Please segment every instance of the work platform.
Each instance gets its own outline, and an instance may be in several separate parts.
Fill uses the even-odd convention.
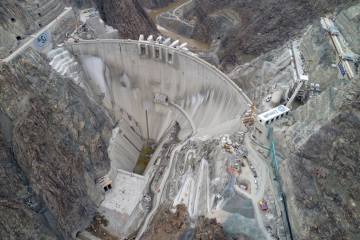
[[[119,169],[117,172],[117,174],[112,183],[112,190],[106,193],[105,200],[101,203],[99,211],[103,214],[109,218],[109,224],[107,228],[109,231],[119,236],[126,235],[127,233],[127,228],[132,214],[138,205],[140,204],[143,197],[143,192],[147,181],[145,177],[132,173]]]

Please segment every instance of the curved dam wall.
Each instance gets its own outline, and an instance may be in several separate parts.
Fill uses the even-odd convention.
[[[78,57],[87,75],[90,86],[95,95],[104,95],[103,103],[118,119],[120,112],[125,112],[129,115],[130,119],[134,118],[140,127],[142,136],[146,138],[148,128],[150,138],[158,141],[172,121],[178,121],[183,131],[182,135],[184,138],[192,134],[203,135],[211,135],[221,128],[222,124],[228,123],[232,120],[239,119],[236,124],[240,125],[240,117],[247,109],[250,101],[244,93],[224,74],[211,65],[187,51],[147,41],[119,40],[93,40],[77,42],[67,42],[66,46],[74,55]],[[168,97],[168,104],[160,104],[153,100],[158,93]]]
[[[171,43],[170,40],[161,41],[162,44],[150,41],[114,40],[92,40],[90,41],[68,42],[64,45],[72,55],[63,50],[56,51],[52,63],[56,70],[64,74],[70,71],[63,71],[69,64],[71,57],[78,61],[85,76],[77,82],[99,103],[99,100],[117,122],[111,137],[108,152],[111,163],[111,171],[103,178],[112,180],[112,192],[105,194],[105,200],[101,203],[100,210],[110,221],[108,228],[110,232],[118,236],[125,236],[139,227],[138,222],[144,215],[142,199],[149,186],[148,181],[152,179],[156,163],[161,157],[159,152],[153,155],[145,170],[144,177],[131,172],[136,168],[140,153],[148,137],[159,144],[158,150],[171,143],[170,139],[169,130],[173,127],[180,130],[177,137],[183,141],[192,136],[206,137],[228,132],[234,132],[240,129],[242,125],[241,117],[249,108],[251,102],[245,94],[235,84],[216,68],[194,55],[176,41]],[[181,128],[173,124],[175,120]]]

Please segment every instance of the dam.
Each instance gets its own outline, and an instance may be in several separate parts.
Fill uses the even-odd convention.
[[[0,239],[66,239],[81,240],[242,239],[270,240],[317,239],[359,239],[360,197],[359,165],[360,147],[360,90],[359,74],[360,52],[360,4],[350,0],[338,1],[284,1],[281,6],[265,0],[258,1],[259,9],[251,1],[155,0],[110,0],[106,1],[84,0],[0,0],[0,187]]]
[[[117,33],[114,29],[107,27],[93,10],[84,10],[85,14],[80,13],[80,20],[85,22],[95,30],[90,37],[97,35],[96,39],[86,39],[90,36],[79,26],[72,25],[72,29],[60,30],[64,19],[72,19],[76,17],[71,8],[65,8],[62,14],[31,37],[2,61],[11,63],[17,61],[17,57],[30,48],[46,56],[52,70],[63,77],[68,78],[81,87],[92,101],[101,106],[113,125],[112,133],[108,141],[108,154],[110,161],[110,172],[94,180],[98,191],[102,192],[103,198],[98,201],[98,210],[109,222],[106,230],[116,236],[125,237],[135,232],[142,234],[153,217],[162,201],[163,191],[178,159],[177,155],[191,139],[211,139],[223,134],[231,134],[238,131],[246,131],[241,119],[253,104],[243,91],[222,72],[187,49],[186,44],[169,38],[140,35],[139,40],[116,39]],[[202,160],[202,168],[196,171],[202,176],[196,184],[196,189],[207,194],[189,200],[190,206],[196,206],[192,212],[193,216],[200,214],[201,205],[204,199],[210,209],[210,171],[207,160]],[[138,164],[145,151],[149,157],[141,170],[138,169]]]
[[[185,48],[181,47],[181,43],[160,38],[154,41],[151,35],[146,40],[141,36],[139,40],[100,39],[94,40],[66,41],[65,47],[78,62],[84,76],[78,83],[92,96],[100,102],[117,124],[113,132],[108,151],[111,162],[111,170],[107,177],[112,180],[113,191],[107,195],[102,205],[104,214],[110,218],[118,219],[113,225],[111,220],[109,229],[117,235],[127,235],[133,226],[124,227],[125,223],[131,225],[130,219],[136,219],[138,214],[137,208],[143,197],[147,184],[152,177],[152,169],[155,165],[153,157],[142,176],[132,173],[138,160],[141,150],[149,140],[158,146],[173,123],[179,124],[178,141],[183,142],[192,137],[209,137],[228,132],[233,132],[241,128],[241,118],[249,108],[251,102],[241,89],[236,86],[227,76],[208,63],[202,60]],[[118,186],[127,186],[127,189],[120,190],[128,194],[131,188],[132,201],[127,201],[128,197],[116,190]],[[114,218],[114,211],[119,214]]]
[[[110,39],[112,40],[95,40],[75,42],[66,42],[66,47],[78,60],[87,78],[82,84],[92,96],[101,96],[101,101],[103,105],[119,124],[120,130],[115,133],[124,137],[128,145],[127,150],[134,149],[126,155],[136,160],[137,155],[132,152],[139,152],[145,139],[149,138],[157,143],[172,122],[178,122],[180,126],[179,139],[184,140],[191,136],[215,135],[221,133],[224,128],[238,128],[240,118],[248,109],[251,102],[243,92],[221,72],[211,65],[195,56],[190,52],[174,47],[168,46],[159,42]],[[130,164],[135,162],[128,160],[129,164],[125,164],[121,169],[128,170],[134,167]],[[155,100],[160,96],[164,96],[166,101]]]
[[[192,131],[196,131],[201,135],[227,122],[240,117],[248,108],[250,101],[244,93],[230,80],[216,68],[183,50],[155,42],[126,40],[93,40],[76,43],[67,43],[66,46],[73,54],[79,58],[84,70],[89,77],[88,85],[95,94],[104,94],[103,104],[118,118],[119,109],[123,109],[138,122],[143,133],[146,131],[145,110],[149,111],[149,134],[151,139],[158,140],[161,136],[164,130],[172,120],[178,120],[183,130],[191,128],[191,122],[195,122]],[[159,104],[154,102],[155,94],[162,94],[168,96],[169,104]],[[145,52],[141,53],[141,47],[145,47]],[[155,57],[155,51],[159,51],[159,55]]]

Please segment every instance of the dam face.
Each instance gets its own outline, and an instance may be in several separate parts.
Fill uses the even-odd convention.
[[[170,43],[162,43],[153,41],[115,40],[94,40],[75,42],[67,42],[65,46],[77,60],[80,64],[85,76],[80,81],[78,76],[75,81],[86,89],[88,93],[96,99],[100,98],[103,105],[117,122],[117,127],[110,142],[109,153],[113,163],[113,172],[119,169],[130,171],[134,169],[137,159],[146,139],[150,139],[154,142],[158,142],[172,123],[176,122],[180,125],[179,139],[184,140],[192,136],[212,136],[230,129],[234,131],[241,126],[240,116],[248,109],[250,101],[244,93],[225,75],[214,67],[187,50]],[[58,50],[57,54],[61,56],[68,56],[63,52]],[[52,63],[62,69],[61,63]],[[62,57],[57,57],[52,54],[53,59],[62,59]],[[67,63],[71,60],[58,60]]]
[[[184,139],[191,135],[210,135],[222,125],[234,119],[238,119],[247,109],[250,101],[245,94],[222,73],[214,67],[194,56],[187,51],[170,47],[157,43],[126,40],[96,40],[92,41],[83,41],[79,43],[68,43],[67,48],[80,59],[81,64],[88,78],[86,85],[90,88],[94,95],[103,95],[103,103],[118,120],[124,112],[130,120],[134,120],[139,128],[139,134],[146,139],[147,133],[151,139],[158,141],[172,121],[178,121],[181,127],[180,139]],[[166,101],[157,100],[157,98],[166,98]]]

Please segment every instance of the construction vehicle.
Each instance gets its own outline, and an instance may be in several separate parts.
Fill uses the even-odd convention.
[[[256,107],[254,103],[253,103],[250,108],[245,114],[242,121],[244,125],[248,127],[253,125],[255,123],[256,117]]]
[[[234,151],[233,147],[229,144],[225,143],[224,146],[225,151],[232,154],[234,153]]]
[[[269,208],[267,202],[267,200],[266,202],[263,198],[263,200],[261,200],[258,202],[259,206],[262,211],[267,211]]]

